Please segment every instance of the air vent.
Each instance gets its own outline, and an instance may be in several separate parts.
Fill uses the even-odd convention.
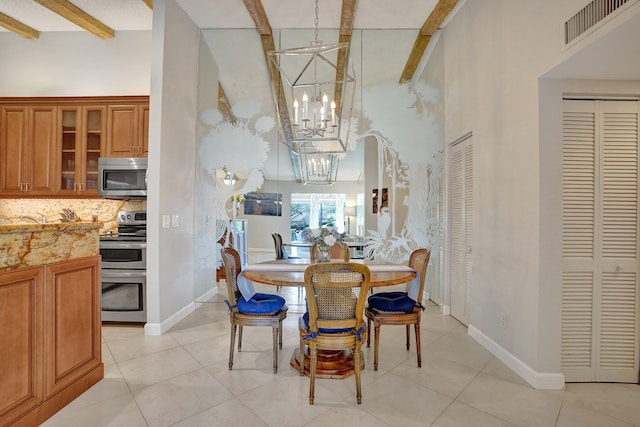
[[[567,21],[564,23],[565,33],[565,45],[569,43],[629,1],[627,0],[594,0]]]

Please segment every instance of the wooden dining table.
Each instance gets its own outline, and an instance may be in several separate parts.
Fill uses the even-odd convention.
[[[242,273],[245,278],[254,282],[276,286],[304,286],[304,270],[315,261],[308,259],[281,259],[254,264],[250,264],[242,269]],[[416,271],[405,265],[371,263],[364,260],[351,260],[349,261],[367,265],[370,270],[370,287],[382,287],[407,283],[417,277]],[[343,378],[355,373],[353,363],[353,357],[350,351],[337,350],[333,351],[324,350],[318,352],[316,375],[320,378]],[[300,350],[296,347],[291,358],[290,364],[295,370],[300,370]],[[309,376],[309,356],[304,358],[304,373]],[[361,369],[364,369],[364,358],[361,358]]]
[[[254,282],[278,286],[304,286],[304,269],[316,261],[310,259],[300,258],[292,258],[268,261],[256,264],[250,264],[242,269],[244,277]],[[396,285],[406,283],[410,281],[416,277],[416,271],[405,265],[372,263],[362,260],[349,260],[352,262],[367,265],[370,269],[370,287],[378,287]]]

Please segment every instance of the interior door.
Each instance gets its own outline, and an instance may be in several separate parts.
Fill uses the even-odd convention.
[[[450,166],[451,174],[449,196],[450,204],[449,225],[450,223],[451,257],[450,276],[451,282],[451,315],[467,326],[470,319],[471,284],[472,274],[472,239],[473,235],[472,220],[473,196],[473,153],[472,138],[469,134],[457,142],[451,148],[451,162]]]
[[[567,381],[638,382],[639,308],[638,265],[638,182],[639,174],[638,151],[638,101],[565,100],[563,119],[563,219],[562,330],[562,371]]]

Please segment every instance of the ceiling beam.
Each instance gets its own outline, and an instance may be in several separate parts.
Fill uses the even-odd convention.
[[[261,0],[243,0],[246,8],[254,22],[257,31],[260,35],[266,64],[269,71],[277,106],[276,113],[279,117],[283,132],[286,139],[293,140],[293,131],[289,116],[287,104],[282,85],[282,79],[279,70],[272,62],[269,57],[269,52],[276,50],[271,26],[263,6]],[[290,149],[289,151],[292,167],[295,179],[299,182],[302,182],[302,177],[300,169],[300,160],[298,155]]]
[[[68,1],[69,0],[33,0],[66,19],[97,36],[103,39],[113,38],[115,34],[114,30],[96,19]]]
[[[232,110],[225,93],[223,88],[220,82],[218,82],[218,108],[221,113],[226,120],[232,124],[236,123],[237,119]]]
[[[400,83],[406,83],[411,81],[432,36],[447,16],[456,5],[459,0],[439,0],[437,4],[421,28],[408,59],[400,79]]]
[[[357,5],[357,0],[343,0],[342,7],[339,34],[339,43],[346,43],[350,45],[353,28],[353,24],[355,17],[355,13]],[[347,51],[343,50],[339,50],[336,64],[337,68],[336,73],[336,82],[341,82],[345,78],[344,71]],[[341,106],[342,84],[336,84],[334,92],[334,100],[337,106]],[[339,117],[343,112],[337,111]]]
[[[0,25],[10,31],[14,32],[19,35],[27,39],[39,38],[39,32],[31,27],[28,26],[4,14],[0,13]]]
[[[153,9],[153,0],[141,0],[151,9]]]

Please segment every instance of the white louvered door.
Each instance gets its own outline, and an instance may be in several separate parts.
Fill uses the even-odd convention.
[[[451,147],[451,185],[449,195],[450,207],[451,263],[450,277],[451,281],[451,315],[467,326],[470,316],[471,281],[472,277],[472,236],[473,178],[473,152],[472,139],[470,135]]]
[[[563,261],[562,296],[562,371],[567,381],[638,382],[639,364],[639,333],[640,305],[638,279],[638,181],[639,177],[638,148],[638,101],[624,101],[565,100],[563,121]]]

